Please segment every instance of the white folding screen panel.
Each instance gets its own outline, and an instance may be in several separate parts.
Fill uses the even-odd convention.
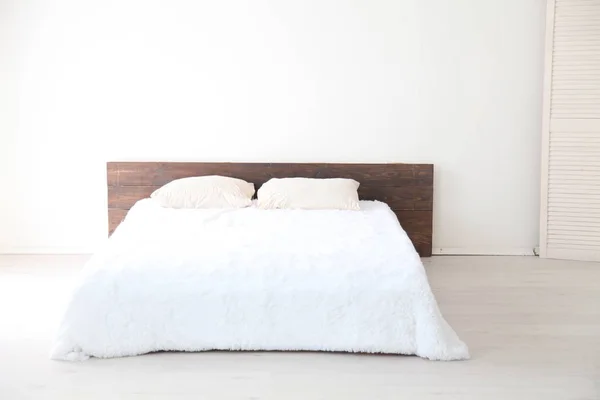
[[[544,113],[543,130],[540,253],[541,257],[600,261],[600,0],[548,0],[546,44],[546,66],[544,86]]]

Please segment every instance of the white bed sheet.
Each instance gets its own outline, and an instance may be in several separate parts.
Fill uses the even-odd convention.
[[[430,288],[421,260],[389,207],[381,202],[360,201],[361,211],[313,210],[262,210],[252,207],[243,209],[179,210],[162,208],[149,198],[138,202],[105,245],[86,264],[68,305],[50,356],[60,360],[84,360],[91,356],[104,358],[137,355],[162,350],[191,351],[218,350],[293,350],[412,354],[434,360],[468,359],[468,349],[442,317]]]

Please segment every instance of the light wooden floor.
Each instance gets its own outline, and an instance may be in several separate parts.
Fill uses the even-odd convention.
[[[434,257],[426,262],[431,284],[446,318],[470,346],[473,360],[461,362],[432,362],[413,357],[299,353],[234,353],[156,354],[129,358],[72,363],[50,361],[47,357],[53,331],[74,276],[86,258],[82,256],[1,256],[0,261],[0,399],[303,399],[482,399],[533,400],[600,399],[600,264],[543,260],[532,257]]]

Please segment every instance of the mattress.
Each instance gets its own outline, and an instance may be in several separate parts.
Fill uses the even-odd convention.
[[[443,318],[430,288],[422,262],[394,214],[386,204],[375,201],[360,201],[361,211],[321,210],[262,210],[258,208],[183,210],[161,208],[151,198],[138,201],[104,246],[85,265],[65,311],[50,356],[58,360],[85,360],[91,356],[101,358],[130,356],[159,351],[254,350],[289,350],[382,353],[416,355],[433,360],[456,360],[469,358],[467,347]]]

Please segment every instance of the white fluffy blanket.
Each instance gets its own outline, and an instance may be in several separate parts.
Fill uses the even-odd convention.
[[[361,202],[361,211],[260,210],[253,207],[235,210],[176,210],[159,208],[150,198],[137,203],[102,250],[93,256],[83,270],[59,329],[51,357],[60,360],[84,360],[91,356],[105,358],[137,355],[162,350],[194,351],[215,350],[293,350],[412,354],[434,360],[468,359],[468,350],[441,315],[429,285],[421,260],[389,207],[381,202]]]

